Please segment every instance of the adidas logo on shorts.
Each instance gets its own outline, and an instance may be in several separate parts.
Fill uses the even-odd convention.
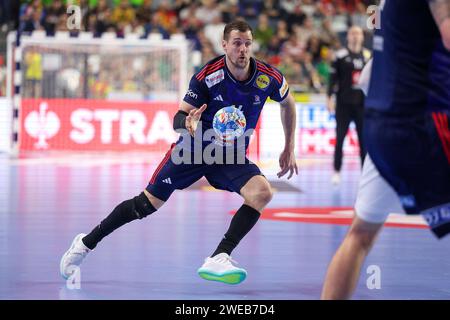
[[[169,178],[162,180],[163,182],[168,184],[172,184],[171,179]]]

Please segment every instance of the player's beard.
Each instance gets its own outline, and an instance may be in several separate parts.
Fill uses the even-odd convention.
[[[249,62],[249,58],[244,56],[242,60],[241,57],[239,57],[234,61],[230,60],[234,66],[236,68],[240,69],[244,69],[248,66]]]

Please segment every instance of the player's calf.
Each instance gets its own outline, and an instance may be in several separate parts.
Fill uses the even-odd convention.
[[[89,249],[93,250],[101,240],[118,228],[134,220],[145,218],[155,212],[164,202],[152,196],[148,191],[144,191],[134,198],[124,201],[117,206],[115,208],[107,218],[106,218],[87,235],[83,238],[83,242]]]

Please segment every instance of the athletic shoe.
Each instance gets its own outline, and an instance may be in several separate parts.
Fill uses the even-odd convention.
[[[204,263],[201,268],[198,269],[199,276],[206,280],[217,281],[229,284],[238,284],[245,280],[247,273],[244,269],[236,267],[231,263],[237,264],[229,255],[225,253],[221,253],[213,257],[206,258]]]
[[[340,173],[336,172],[333,175],[331,180],[334,185],[335,185],[339,184],[341,179],[340,177]]]
[[[73,241],[69,249],[65,253],[62,257],[60,263],[60,274],[64,279],[68,279],[75,271],[75,267],[78,267],[86,256],[91,250],[85,246],[83,242],[82,243],[82,238],[87,235],[82,233],[77,235]]]

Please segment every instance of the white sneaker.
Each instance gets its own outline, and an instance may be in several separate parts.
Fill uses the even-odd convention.
[[[339,184],[341,179],[340,177],[340,173],[336,172],[333,175],[331,180],[334,185],[335,185]]]
[[[207,280],[217,281],[229,284],[238,284],[245,280],[247,273],[245,269],[239,268],[234,266],[232,263],[238,264],[226,253],[221,253],[211,258],[211,257],[206,258],[204,264],[197,271],[200,277]]]
[[[68,279],[74,272],[76,267],[78,267],[86,256],[91,250],[84,245],[82,238],[87,235],[82,233],[76,236],[72,243],[70,247],[65,253],[62,257],[60,263],[60,274],[64,279]]]

